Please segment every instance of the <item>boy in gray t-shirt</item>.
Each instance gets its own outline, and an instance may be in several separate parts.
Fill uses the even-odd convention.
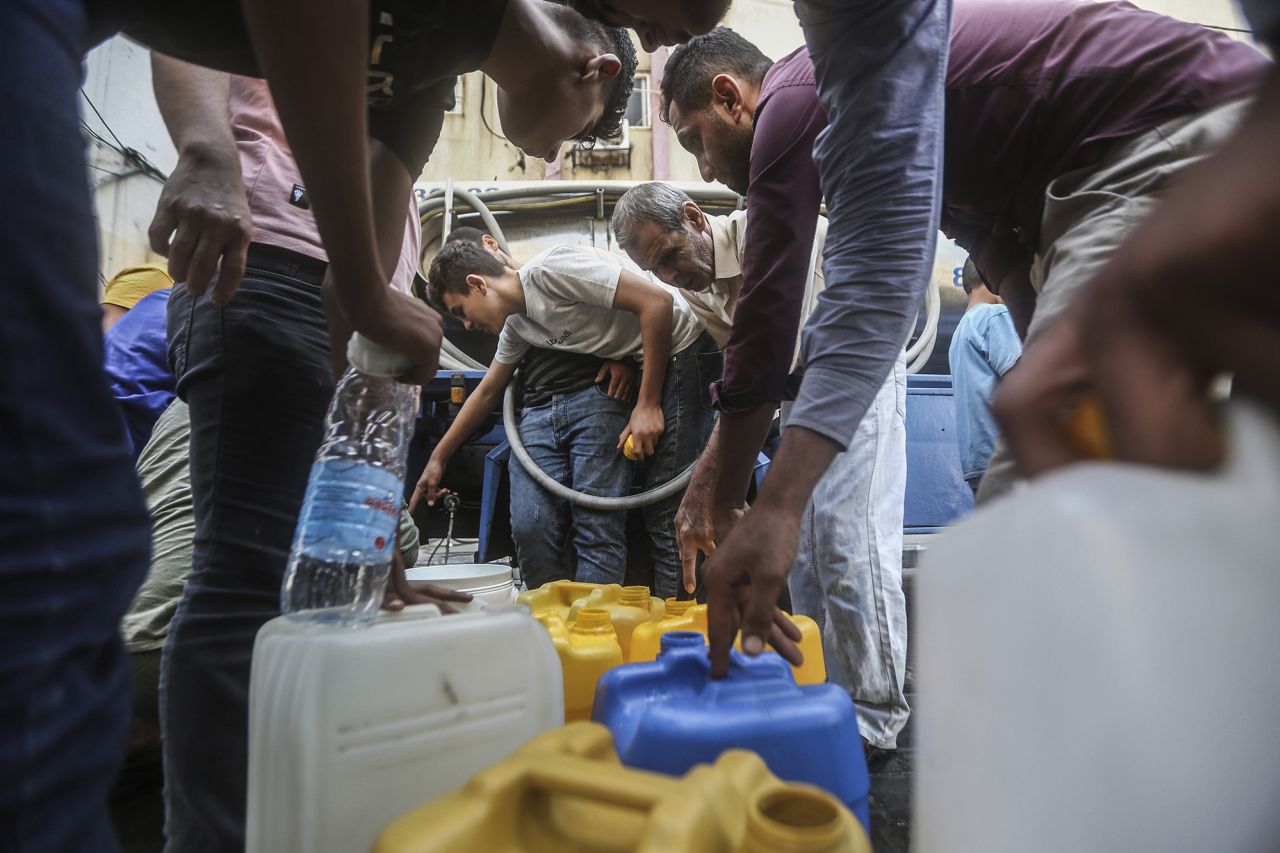
[[[677,475],[695,459],[711,427],[712,413],[702,400],[698,353],[714,358],[715,346],[682,297],[671,288],[653,282],[622,258],[595,248],[563,245],[542,252],[516,271],[473,243],[456,243],[443,246],[428,274],[428,299],[469,326],[500,335],[494,362],[433,453],[415,491],[414,502],[424,496],[432,504],[439,494],[447,460],[497,405],[520,360],[532,346],[593,354],[603,358],[634,359],[643,363],[638,399],[615,444],[618,453],[629,439],[636,458],[644,460],[638,474],[642,485],[657,484]],[[672,522],[680,495],[645,508],[645,521],[653,551],[656,592],[667,597],[678,594],[681,568]],[[576,472],[567,473],[571,487]]]

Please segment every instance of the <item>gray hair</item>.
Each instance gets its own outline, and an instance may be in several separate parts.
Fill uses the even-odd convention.
[[[688,195],[677,187],[661,182],[648,182],[630,189],[619,198],[615,205],[611,221],[617,243],[624,251],[633,248],[637,230],[646,222],[654,223],[668,232],[678,231],[685,227],[686,220],[682,205],[693,201]]]

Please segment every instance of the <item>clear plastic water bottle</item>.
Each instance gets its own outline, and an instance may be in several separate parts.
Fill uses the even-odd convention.
[[[410,365],[401,357],[357,335],[353,336],[348,352],[351,367],[339,381],[326,418],[325,433],[310,474],[281,594],[282,612],[313,620],[355,626],[371,622],[379,610],[397,541],[397,528],[402,500],[408,444],[412,436],[419,403],[420,388],[393,379]]]

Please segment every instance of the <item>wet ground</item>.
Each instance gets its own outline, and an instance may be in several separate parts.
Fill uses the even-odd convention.
[[[910,719],[898,739],[899,747],[896,751],[872,756],[870,768],[872,783],[870,801],[871,835],[872,846],[876,853],[908,853],[910,841],[910,820],[912,797],[912,773],[914,756],[913,739],[913,723]],[[906,688],[907,697],[912,709],[916,708],[912,659],[909,652]]]

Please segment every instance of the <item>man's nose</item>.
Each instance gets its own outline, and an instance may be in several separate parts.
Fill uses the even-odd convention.
[[[715,181],[715,171],[707,161],[702,158],[698,158],[698,164],[701,176],[704,181],[710,183]]]

